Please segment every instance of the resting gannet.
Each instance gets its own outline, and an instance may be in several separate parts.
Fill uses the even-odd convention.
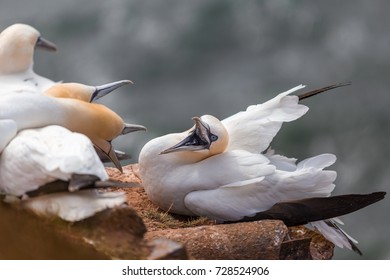
[[[54,84],[54,82],[33,72],[33,57],[35,48],[39,48],[52,51],[57,50],[56,46],[51,42],[43,38],[36,29],[28,25],[19,23],[10,26],[2,31],[0,34],[0,96],[6,94],[17,92],[41,93]]]
[[[190,129],[181,133],[174,133],[153,139],[142,148],[139,157],[140,173],[145,190],[149,198],[162,209],[178,214],[196,216],[205,216],[221,222],[228,221],[239,221],[270,209],[278,203],[282,202],[330,196],[335,186],[336,172],[331,170],[324,170],[336,161],[334,154],[322,154],[296,163],[296,159],[292,159],[272,153],[268,148],[283,123],[298,119],[309,110],[306,106],[298,103],[300,97],[289,94],[305,87],[300,85],[278,95],[265,103],[249,106],[246,111],[240,112],[221,121],[214,116],[208,115],[193,118],[195,125]],[[308,220],[329,240],[339,247],[345,247],[360,252],[353,243],[357,242],[333,223],[340,220],[336,218],[324,221]]]
[[[122,118],[104,105],[86,102],[82,100],[71,98],[59,98],[43,95],[38,95],[26,93],[20,93],[18,94],[9,94],[0,97],[0,133],[2,137],[0,141],[0,153],[18,131],[23,129],[43,127],[49,125],[60,125],[67,128],[72,131],[82,133],[89,137],[96,147],[106,154],[119,170],[123,170],[115,154],[111,141],[120,135],[140,130],[146,130],[144,126],[129,124],[125,124]],[[67,83],[54,85],[57,89],[66,88],[73,88],[75,84],[68,84]],[[91,90],[96,91],[95,87],[84,86],[85,91],[90,92]],[[112,84],[108,84],[111,89],[115,88]],[[104,86],[98,88],[102,90]],[[80,85],[76,86],[79,90]]]
[[[82,134],[72,132],[61,126],[52,125],[40,128],[22,130],[17,135],[6,147],[0,155],[0,192],[7,196],[6,201],[17,203],[21,206],[43,216],[58,216],[64,220],[74,222],[91,216],[97,212],[125,203],[126,199],[125,194],[120,192],[101,192],[96,189],[101,186],[112,186],[108,180],[108,176],[104,167],[97,155],[89,138]],[[62,185],[58,180],[65,181]]]

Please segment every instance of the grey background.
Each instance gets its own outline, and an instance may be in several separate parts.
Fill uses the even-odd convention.
[[[390,20],[388,14],[390,2],[382,0],[366,1],[289,1],[177,0],[154,1],[130,0],[91,1],[83,0],[2,0],[0,7],[0,29],[17,22],[31,24],[59,46],[58,54],[37,52],[35,58],[35,71],[54,80],[81,82],[92,85],[97,85],[120,79],[132,79],[136,84],[117,91],[101,101],[119,113],[126,121],[142,124],[148,127],[148,132],[127,135],[115,141],[116,147],[132,154],[133,158],[130,162],[137,162],[139,151],[148,140],[163,134],[185,130],[192,125],[191,117],[207,113],[223,118],[245,109],[249,105],[263,102],[283,91],[302,83],[310,89],[338,82],[351,81],[352,85],[303,102],[311,108],[305,116],[295,122],[285,125],[272,143],[277,152],[300,159],[326,152],[337,154],[338,162],[332,167],[338,171],[335,194],[356,193],[367,193],[380,190],[389,190],[390,169],[389,162],[389,126]],[[335,259],[389,259],[390,255],[388,214],[390,209],[389,203],[386,199],[380,203],[344,217],[345,230],[361,242],[359,246],[364,253],[363,258],[347,250],[336,249]]]

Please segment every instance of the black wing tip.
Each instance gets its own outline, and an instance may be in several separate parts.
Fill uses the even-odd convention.
[[[350,81],[346,82],[342,82],[334,84],[320,88],[312,90],[308,92],[298,95],[299,100],[302,100],[327,91],[341,87],[348,86],[352,84],[352,82],[348,82]]]
[[[361,256],[363,255],[362,251],[355,245],[357,244],[355,244],[350,240],[348,240],[351,246],[352,251],[360,255]]]

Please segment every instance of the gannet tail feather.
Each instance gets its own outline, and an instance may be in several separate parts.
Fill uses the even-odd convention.
[[[247,222],[266,219],[274,219],[281,220],[288,226],[292,226],[303,225],[309,223],[333,218],[351,213],[382,200],[386,193],[384,192],[377,192],[369,194],[355,194],[341,195],[329,197],[318,197],[282,202],[277,203],[268,210],[256,213],[254,216],[246,217],[236,222]]]
[[[337,246],[341,248],[347,248],[355,252],[360,255],[363,254],[357,246],[358,242],[339,227],[333,219],[329,220],[318,221],[310,223],[313,227],[319,231],[323,236]]]
[[[327,239],[339,247],[351,249],[361,255],[361,251],[355,246],[358,242],[341,229],[336,223],[338,219],[337,217],[351,213],[377,202],[383,199],[386,193],[384,192],[377,192],[369,194],[352,194],[329,197],[321,197],[277,203],[268,210],[257,213],[253,216],[249,217],[245,217],[235,222],[248,222],[267,219],[272,219],[281,220],[288,226],[292,226],[303,225],[309,223],[314,227]]]
[[[72,175],[69,181],[57,180],[46,184],[42,186],[35,190],[27,192],[26,195],[30,198],[50,194],[64,192],[75,192],[86,189],[101,189],[112,188],[116,187],[125,188],[134,187],[140,185],[137,183],[126,183],[118,181],[112,180],[107,180],[101,181],[97,176],[89,174],[72,174]]]
[[[310,91],[302,94],[298,95],[299,100],[302,100],[313,96],[321,93],[327,91],[340,87],[351,85],[351,82],[343,82],[345,83],[341,83],[335,84],[321,88]]]
[[[84,189],[102,189],[118,187],[123,188],[127,188],[136,186],[140,186],[140,184],[136,183],[129,183],[112,180],[103,180],[105,181],[100,180],[97,176],[88,174],[72,174],[72,176],[69,182],[68,189],[69,192],[73,192],[78,191]]]

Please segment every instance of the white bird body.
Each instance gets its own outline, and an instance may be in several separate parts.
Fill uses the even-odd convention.
[[[3,151],[0,157],[0,189],[7,194],[17,196],[21,196],[27,192],[37,189],[41,186],[59,179],[65,181],[69,181],[73,173],[95,175],[103,181],[108,179],[108,176],[103,165],[97,155],[89,138],[82,134],[78,133],[74,133],[63,127],[53,125],[35,129],[28,129],[20,131],[17,135],[7,146]]]
[[[20,203],[21,206],[43,216],[57,216],[68,221],[77,221],[91,216],[97,212],[123,204],[126,200],[124,193],[117,193],[99,192],[94,189],[82,190],[74,192],[64,192],[48,194],[30,198],[26,194],[48,183],[58,180],[69,181],[73,174],[83,174],[94,175],[103,181],[107,180],[108,176],[104,167],[96,153],[89,138],[82,134],[72,132],[61,126],[48,126],[37,129],[27,129],[19,132],[16,136],[3,151],[0,157],[0,192],[7,195],[7,201]]]
[[[140,125],[124,123],[123,119],[113,111],[101,104],[91,103],[90,102],[105,95],[121,86],[131,83],[129,80],[123,80],[95,87],[74,83],[69,83],[57,84],[52,87],[43,94],[31,94],[27,93],[11,94],[0,96],[0,143],[0,153],[13,137],[15,137],[17,131],[24,129],[43,127],[49,125],[60,125],[67,128],[72,131],[82,133],[89,137],[96,147],[110,159],[121,172],[122,169],[111,143],[112,140],[121,135],[140,130],[146,130],[146,128]]]
[[[82,133],[86,135],[99,147],[105,147],[105,142],[110,141],[122,133],[125,126],[124,122],[117,114],[101,104],[93,104],[75,99],[67,98],[56,98],[43,95],[34,95],[26,93],[20,93],[20,94],[0,96],[0,130],[2,127],[1,122],[14,122],[17,131],[28,128],[34,128],[43,127],[49,125],[60,125],[73,131]],[[9,135],[3,137],[3,144],[0,148],[0,152],[4,149],[5,145],[15,136],[5,128],[0,132],[2,135]],[[15,128],[8,128],[13,132]]]
[[[21,93],[41,94],[56,83],[33,72],[28,71],[24,73],[15,75],[4,75],[0,76],[0,96],[8,94]]]
[[[0,96],[12,93],[18,93],[22,92],[29,93],[40,94],[56,83],[51,80],[35,73],[33,69],[33,62],[34,50],[38,47],[53,51],[56,50],[56,46],[52,43],[41,37],[40,33],[34,28],[25,24],[14,24],[3,30],[0,34]]]
[[[283,123],[295,120],[307,112],[308,108],[298,103],[298,96],[288,96],[288,94],[304,87],[298,86],[262,104],[251,106],[246,110],[221,121],[210,115],[194,118],[195,127],[182,133],[169,134],[149,141],[142,149],[139,157],[140,173],[146,193],[151,200],[164,210],[179,214],[204,216],[221,221],[237,221],[246,216],[252,216],[259,212],[267,210],[277,202],[317,197],[328,197],[335,187],[333,183],[336,178],[336,171],[322,170],[337,161],[333,154],[323,154],[304,160],[297,164],[295,159],[291,159],[268,152],[263,154]],[[341,247],[351,248],[349,241],[320,221],[318,225],[325,237]]]

